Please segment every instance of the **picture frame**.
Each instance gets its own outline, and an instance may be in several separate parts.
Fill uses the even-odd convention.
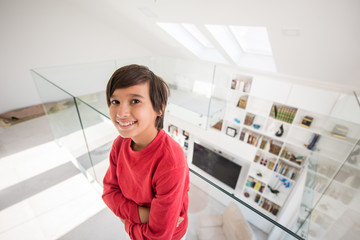
[[[226,134],[232,137],[235,137],[237,133],[237,130],[236,129],[231,127],[227,127],[226,130]]]

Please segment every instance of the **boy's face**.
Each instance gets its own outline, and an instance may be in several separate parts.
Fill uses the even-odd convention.
[[[116,89],[110,98],[110,103],[109,112],[111,120],[121,136],[125,138],[131,138],[137,145],[148,145],[156,136],[158,131],[155,126],[156,117],[160,115],[160,114],[154,111],[149,94],[149,82],[144,83],[126,88]]]

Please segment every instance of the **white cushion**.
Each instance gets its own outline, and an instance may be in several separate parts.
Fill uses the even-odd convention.
[[[252,231],[249,226],[247,222],[244,218],[240,210],[234,203],[230,203],[228,207],[226,209],[223,215],[223,230],[227,240],[247,240],[252,239],[253,236]]]
[[[221,227],[223,223],[222,215],[219,215],[210,214],[206,215],[203,215],[199,216],[199,227],[212,227],[217,226]]]
[[[224,235],[223,231],[221,227],[203,227],[199,229],[198,234],[198,239],[201,240],[227,240],[225,235]]]

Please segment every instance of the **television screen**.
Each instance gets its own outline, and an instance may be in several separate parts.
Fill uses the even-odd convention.
[[[222,182],[227,185],[234,189],[238,180],[241,169],[241,166],[231,161],[217,153],[197,143],[194,143],[194,149],[192,163],[196,166]]]

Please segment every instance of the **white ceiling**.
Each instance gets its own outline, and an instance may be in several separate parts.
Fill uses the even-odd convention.
[[[263,26],[267,27],[278,74],[304,79],[307,81],[320,83],[325,82],[332,86],[342,85],[344,89],[360,89],[360,0],[269,0],[265,1],[229,0],[216,1],[212,0],[95,0],[66,0],[73,6],[97,19],[104,24],[113,28],[135,41],[161,55],[177,56],[187,58],[197,58],[159,27],[155,22],[165,22],[188,23],[196,24],[221,52],[225,57],[226,54],[204,27],[205,24],[214,24],[248,26]],[[299,36],[287,36],[283,34],[284,30],[299,30]],[[145,9],[155,16],[146,16],[140,9]],[[231,62],[231,58],[227,57],[227,61]]]

